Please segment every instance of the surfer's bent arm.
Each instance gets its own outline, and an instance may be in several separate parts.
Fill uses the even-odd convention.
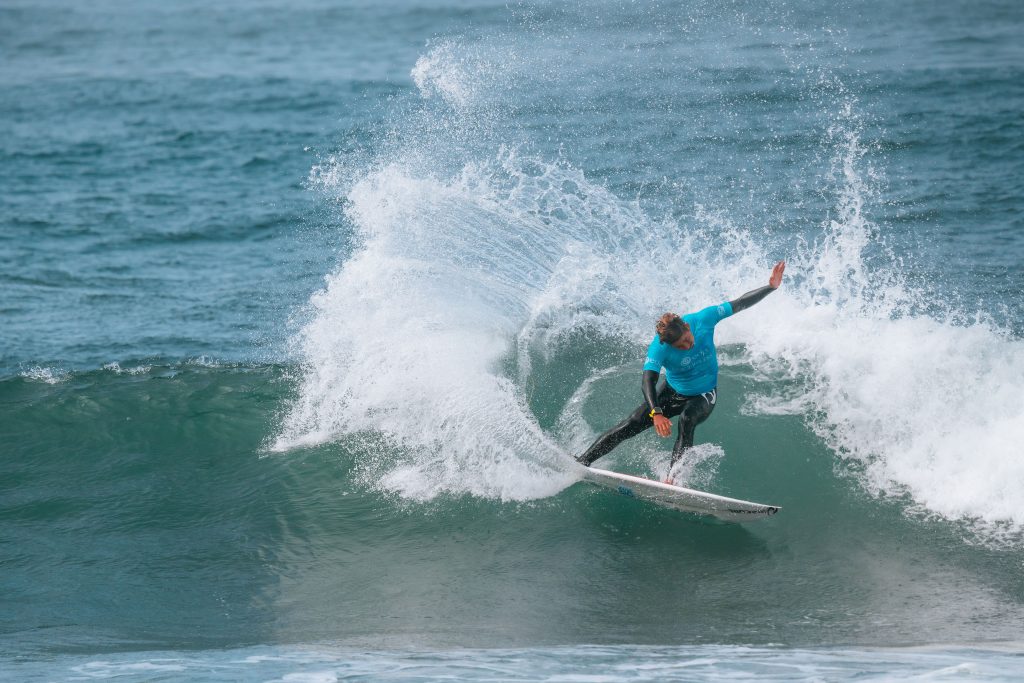
[[[752,290],[729,302],[732,308],[733,314],[737,313],[758,303],[774,290],[769,284],[758,289]]]
[[[644,370],[642,378],[642,391],[649,408],[653,412],[657,407],[656,397],[657,395],[656,386],[661,373],[651,370]]]

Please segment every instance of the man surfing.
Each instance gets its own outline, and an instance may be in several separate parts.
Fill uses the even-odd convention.
[[[672,429],[671,417],[680,416],[678,434],[672,453],[669,472],[686,450],[693,445],[695,428],[711,414],[717,401],[718,364],[713,335],[715,326],[722,320],[759,302],[781,285],[785,262],[780,260],[773,268],[768,285],[748,292],[736,299],[682,316],[666,312],[656,323],[656,334],[649,347],[643,370],[641,387],[645,402],[627,418],[601,435],[576,461],[588,467],[623,442],[653,426],[660,437],[670,437]],[[665,382],[659,387],[658,382],[662,368],[665,370]],[[672,483],[671,473],[665,483]]]

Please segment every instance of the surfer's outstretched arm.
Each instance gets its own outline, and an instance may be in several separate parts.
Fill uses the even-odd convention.
[[[729,302],[732,308],[733,314],[737,313],[756,304],[762,300],[769,294],[780,286],[785,266],[785,261],[780,261],[774,267],[770,277],[769,284],[763,287],[747,292],[736,299]]]

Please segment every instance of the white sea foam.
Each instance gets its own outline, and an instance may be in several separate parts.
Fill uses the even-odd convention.
[[[703,231],[674,236],[656,228],[636,205],[622,201],[566,164],[542,162],[504,149],[490,162],[468,164],[454,177],[444,179],[394,163],[372,170],[346,190],[347,215],[357,230],[361,247],[311,300],[307,323],[293,341],[306,369],[297,396],[271,449],[278,451],[372,431],[383,436],[397,456],[368,464],[371,477],[387,488],[416,499],[428,499],[444,491],[518,500],[550,495],[574,480],[572,462],[561,445],[541,430],[526,404],[520,381],[529,373],[530,351],[557,348],[571,331],[598,324],[605,332],[639,339],[646,335],[651,311],[673,306],[671,291],[655,292],[646,284],[675,267],[669,277],[681,278],[689,263],[654,264],[648,255],[664,250],[703,255],[718,262],[718,274],[690,290],[694,301],[715,297],[729,271],[723,259],[708,252]],[[752,248],[743,232],[718,229],[718,243],[731,242],[740,253]],[[518,382],[507,370],[510,362],[519,367]]]
[[[537,291],[534,282],[545,282],[563,253],[564,236],[551,229],[543,217],[518,209],[516,195],[526,185],[551,181],[521,172],[514,155],[508,154],[486,170],[469,165],[459,177],[446,181],[416,175],[394,164],[369,174],[348,191],[348,213],[364,245],[312,300],[313,316],[295,342],[307,368],[298,397],[273,448],[284,449],[366,431],[378,431],[408,456],[378,473],[384,486],[415,498],[429,498],[443,491],[517,499],[549,495],[571,481],[566,460],[557,444],[538,427],[511,379],[499,369]],[[507,182],[505,187],[485,184],[497,177]],[[543,173],[558,175],[557,167],[548,167]]]
[[[21,377],[50,384],[57,384],[67,380],[71,377],[71,372],[57,367],[49,367],[35,366],[24,370],[19,373]]]
[[[119,661],[115,662],[103,660],[89,661],[83,664],[71,667],[72,671],[80,677],[87,679],[106,679],[118,677],[155,676],[163,674],[178,673],[185,672],[188,664],[187,660],[162,658],[138,661]]]
[[[863,482],[874,494],[909,494],[921,509],[952,519],[966,519],[991,538],[1007,533],[1012,537],[1024,527],[1024,509],[1018,504],[1024,487],[1024,460],[1018,456],[1024,433],[1024,345],[986,322],[980,313],[972,324],[954,324],[949,311],[939,319],[918,313],[921,294],[906,286],[895,270],[872,270],[865,264],[865,250],[874,245],[870,235],[876,230],[861,210],[872,193],[858,165],[864,153],[854,131],[843,130],[836,154],[837,217],[825,227],[821,240],[794,259],[793,268],[802,278],[771,303],[774,324],[757,330],[736,325],[755,365],[803,380],[800,394],[754,398],[752,408],[768,413],[786,410],[808,414],[810,423],[840,457],[863,464]]]
[[[1024,530],[1024,464],[1017,445],[1024,439],[1024,345],[978,316],[970,322],[950,311],[925,314],[921,294],[906,284],[899,261],[888,253],[866,211],[877,198],[852,103],[838,115],[826,142],[833,151],[831,186],[835,206],[816,238],[781,251],[735,225],[721,207],[696,206],[691,217],[657,224],[634,202],[623,201],[570,166],[521,155],[514,150],[475,154],[454,171],[431,167],[433,143],[390,151],[374,167],[354,171],[329,164],[317,170],[317,183],[342,197],[359,247],[310,301],[307,323],[293,341],[305,372],[272,449],[282,450],[363,433],[378,434],[401,456],[383,457],[368,468],[387,488],[421,500],[449,491],[514,500],[549,495],[574,479],[566,445],[577,448],[594,435],[578,413],[591,385],[586,382],[566,405],[558,440],[541,430],[524,401],[532,354],[562,353],[571,334],[587,328],[646,344],[651,319],[662,310],[694,310],[763,283],[774,257],[788,257],[786,284],[751,315],[739,315],[717,331],[719,344],[741,343],[745,360],[766,380],[746,404],[747,411],[800,413],[835,452],[838,461],[857,462],[865,489],[878,494],[908,495],[927,513],[971,521],[985,534]],[[466,73],[447,48],[428,53],[413,72],[424,97],[437,90],[459,104]],[[650,288],[652,280],[686,283],[685,291]]]
[[[111,362],[103,366],[103,369],[114,372],[115,374],[120,375],[125,374],[133,376],[144,374],[148,372],[152,369],[152,366],[144,365],[122,368],[118,362]]]
[[[460,108],[468,106],[472,102],[474,92],[479,80],[467,72],[467,65],[463,59],[449,43],[442,43],[420,57],[411,72],[411,77],[424,98],[439,96],[452,106]]]
[[[648,464],[661,480],[669,475],[677,485],[700,489],[707,489],[711,488],[718,466],[725,454],[724,450],[719,445],[712,443],[704,443],[695,445],[685,451],[683,456],[669,469],[664,457],[664,452],[652,452]]]
[[[362,680],[417,681],[459,680],[480,681],[629,681],[637,683],[668,681],[722,681],[753,680],[779,682],[832,680],[837,681],[920,681],[974,679],[999,682],[1020,680],[1020,644],[1009,643],[1004,646],[932,646],[917,648],[803,649],[722,645],[671,646],[593,645],[520,649],[453,649],[441,651],[355,650],[321,645],[262,646],[245,649],[195,651],[187,653],[115,652],[102,662],[78,655],[57,655],[46,659],[18,661],[6,665],[15,680],[81,680],[112,679],[128,681],[176,680],[303,681]]]
[[[427,52],[419,57],[410,74],[423,100],[439,99],[461,116],[479,116],[483,111],[494,107],[496,92],[509,82],[520,61],[516,47],[510,43],[498,49],[478,50],[444,40],[433,44]],[[442,122],[447,125],[461,123],[453,119]]]

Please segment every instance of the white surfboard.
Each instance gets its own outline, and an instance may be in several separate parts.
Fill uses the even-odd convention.
[[[597,485],[614,490],[623,495],[651,502],[664,507],[700,514],[711,515],[723,520],[734,522],[747,522],[774,515],[779,511],[780,507],[731,498],[659,482],[643,478],[595,468],[585,468],[584,480]]]

